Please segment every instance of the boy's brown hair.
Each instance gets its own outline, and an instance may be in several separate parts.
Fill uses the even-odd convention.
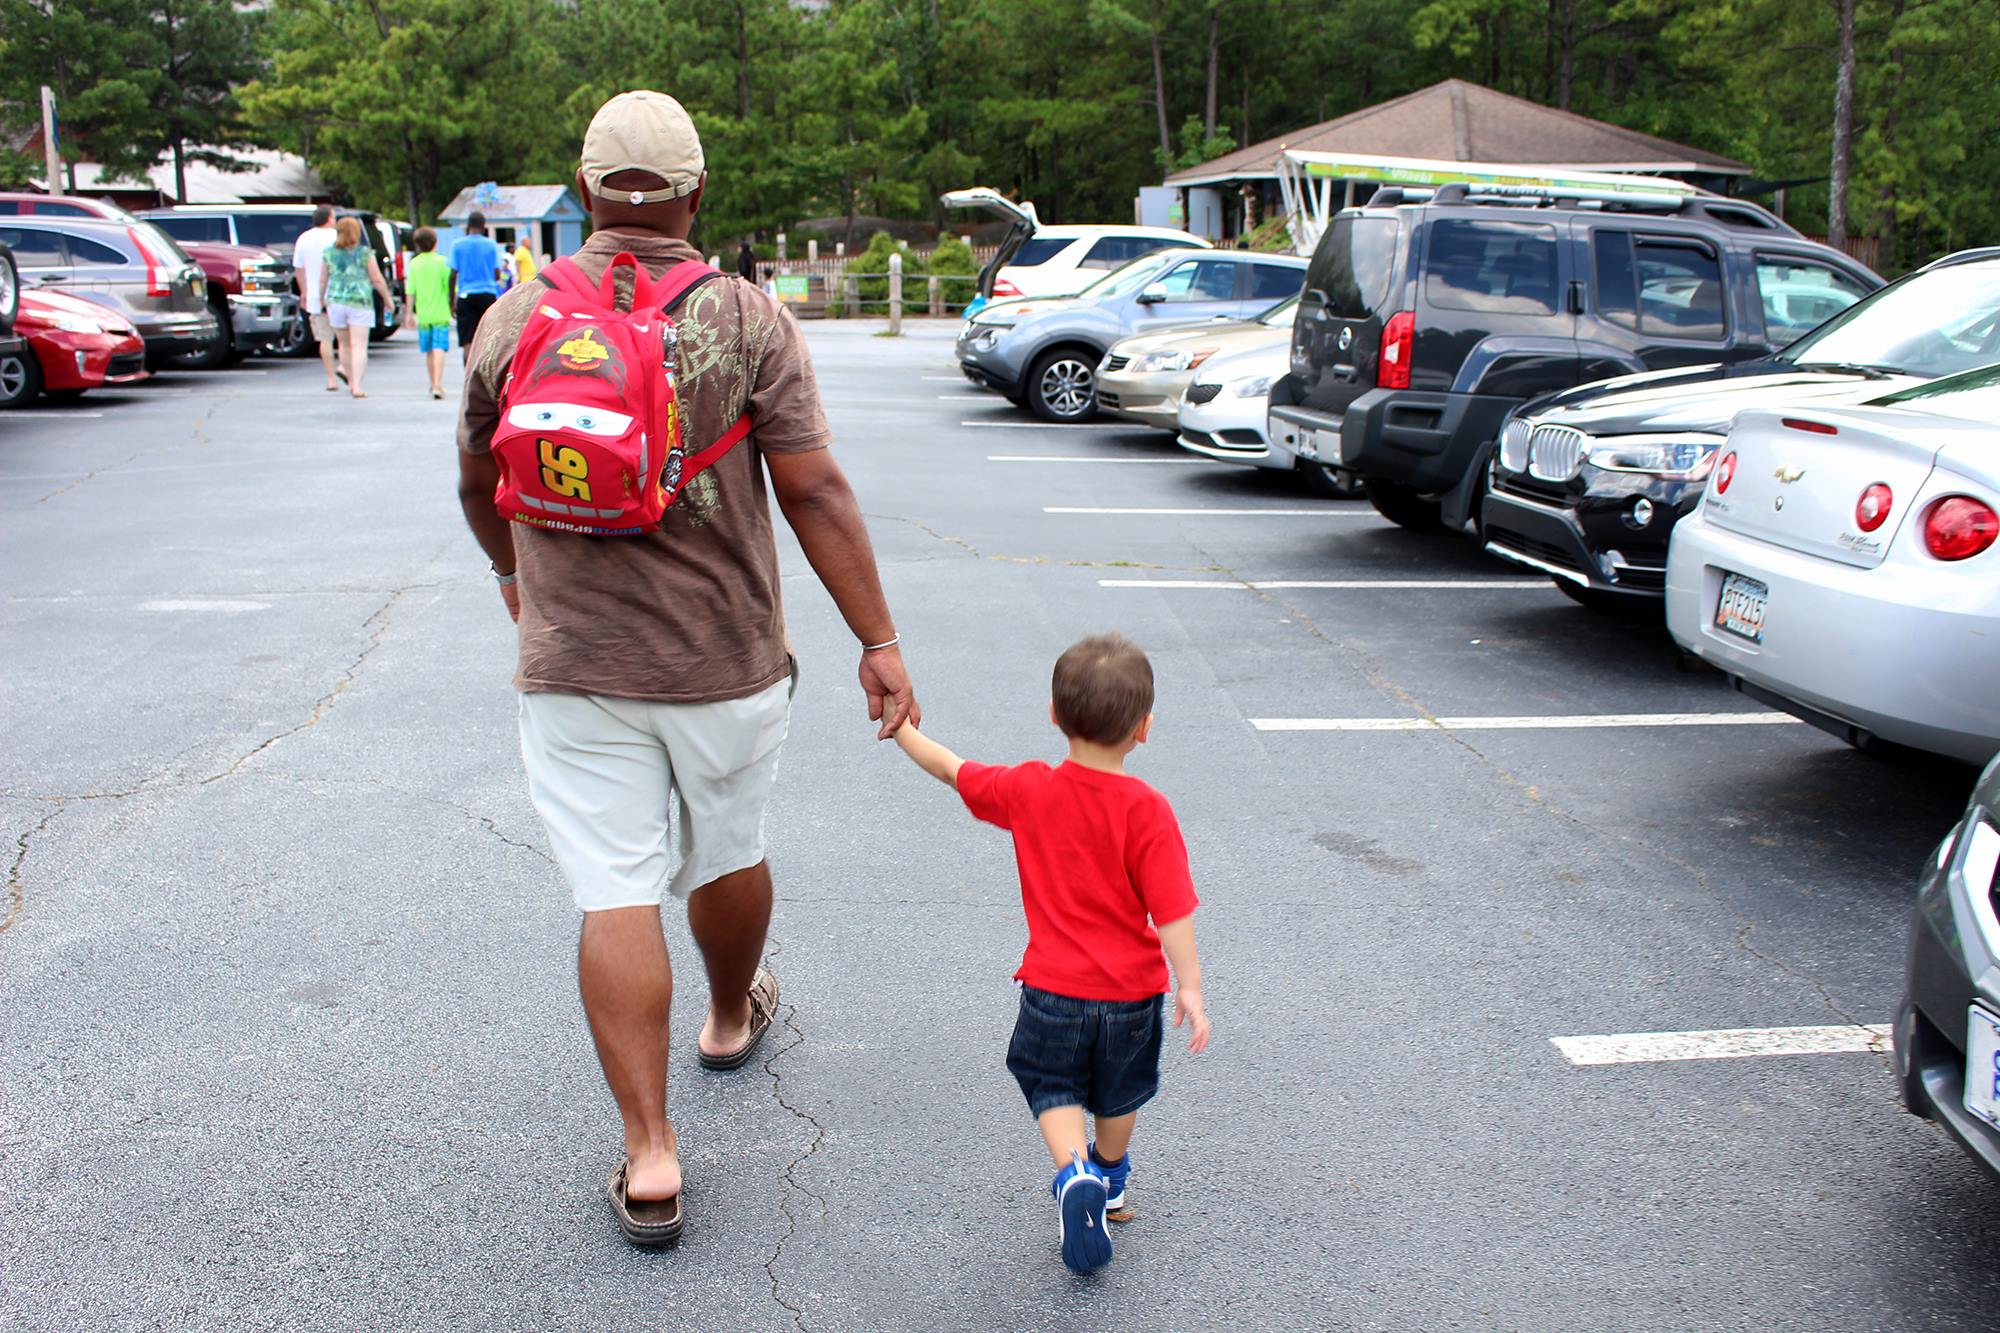
[[[1143,651],[1121,633],[1089,636],[1068,648],[1056,662],[1052,680],[1052,696],[1056,721],[1065,736],[1106,745],[1124,743],[1151,711],[1154,698],[1154,680],[1150,662]]]
[[[420,253],[426,253],[432,251],[435,247],[437,239],[435,231],[427,226],[420,226],[413,232],[412,239],[415,250]]]

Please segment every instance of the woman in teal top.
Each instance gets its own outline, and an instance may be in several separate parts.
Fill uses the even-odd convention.
[[[366,398],[363,382],[366,366],[369,334],[376,320],[371,291],[380,293],[386,309],[393,306],[391,294],[370,246],[364,243],[360,219],[350,216],[338,219],[336,243],[326,252],[321,279],[328,322],[335,332],[338,358],[354,398]]]

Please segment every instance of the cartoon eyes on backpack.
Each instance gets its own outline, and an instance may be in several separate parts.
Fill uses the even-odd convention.
[[[508,411],[508,424],[519,429],[538,431],[566,430],[603,438],[614,438],[624,435],[631,427],[633,419],[630,415],[574,404],[551,403],[517,405]]]

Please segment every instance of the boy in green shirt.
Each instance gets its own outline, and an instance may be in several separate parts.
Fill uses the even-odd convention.
[[[435,252],[437,237],[433,228],[419,226],[412,237],[417,253],[407,264],[405,282],[408,304],[407,326],[415,326],[430,379],[430,394],[433,399],[443,399],[443,375],[453,313],[450,285],[451,269],[447,261]]]

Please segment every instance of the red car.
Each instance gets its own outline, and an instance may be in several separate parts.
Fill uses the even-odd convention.
[[[42,392],[65,399],[106,384],[123,384],[147,378],[144,343],[128,320],[103,306],[75,297],[49,291],[22,290],[14,331],[27,339],[28,353],[0,356],[0,409],[27,406]]]

